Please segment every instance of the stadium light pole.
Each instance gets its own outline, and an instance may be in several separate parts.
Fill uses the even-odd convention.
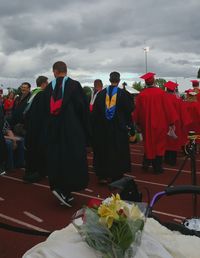
[[[149,53],[149,48],[147,45],[145,48],[144,46],[145,60],[145,70],[147,74],[148,68],[147,55],[148,51]]]

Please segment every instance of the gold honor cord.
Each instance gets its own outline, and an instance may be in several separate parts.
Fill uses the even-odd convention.
[[[188,155],[191,151],[193,148],[195,144],[196,140],[200,140],[200,134],[196,134],[195,132],[191,132],[191,134],[190,132],[188,136],[187,139],[188,137],[188,142],[185,144],[184,149],[186,154]]]
[[[200,134],[195,134],[193,135],[189,135],[188,138],[190,140],[199,140],[200,138]]]

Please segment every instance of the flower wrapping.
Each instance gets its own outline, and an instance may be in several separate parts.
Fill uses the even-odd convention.
[[[126,202],[120,199],[120,197],[118,194],[110,197],[101,202],[90,201],[90,206],[84,209],[83,217],[83,221],[82,225],[77,225],[76,220],[77,216],[75,216],[73,223],[76,228],[88,245],[93,248],[100,253],[102,258],[113,258],[133,257],[136,252],[141,240],[141,234],[144,226],[145,220],[145,214],[146,204],[142,203],[138,203],[138,204]],[[92,202],[95,206],[91,206]]]

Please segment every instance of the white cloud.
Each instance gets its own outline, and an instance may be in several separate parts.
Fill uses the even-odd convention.
[[[26,78],[35,79],[37,75],[44,74],[52,76],[51,71],[52,64],[58,60],[64,60],[68,65],[70,74],[83,83],[90,82],[94,79],[94,75],[99,78],[103,77],[105,81],[111,71],[116,70],[122,73],[124,79],[131,80],[125,77],[128,74],[141,74],[145,72],[145,62],[143,48],[150,45],[150,51],[148,55],[148,69],[155,72],[160,77],[171,76],[196,77],[197,71],[200,64],[199,44],[200,38],[200,32],[198,23],[200,4],[199,0],[181,1],[147,0],[139,1],[126,0],[122,1],[118,0],[78,0],[70,1],[60,0],[56,2],[51,0],[38,0],[32,1],[22,0],[8,1],[0,0],[0,64],[2,77],[22,79]]]

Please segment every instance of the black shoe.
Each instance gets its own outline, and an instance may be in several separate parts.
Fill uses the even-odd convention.
[[[70,198],[70,196],[65,196],[61,191],[57,190],[54,189],[52,192],[57,198],[58,199],[62,202],[61,203],[69,207],[73,207],[72,206],[70,203],[70,200],[71,202],[73,197]]]
[[[151,164],[152,164],[151,160],[147,159],[145,155],[143,157],[142,166],[142,170],[147,171],[148,171]]]

